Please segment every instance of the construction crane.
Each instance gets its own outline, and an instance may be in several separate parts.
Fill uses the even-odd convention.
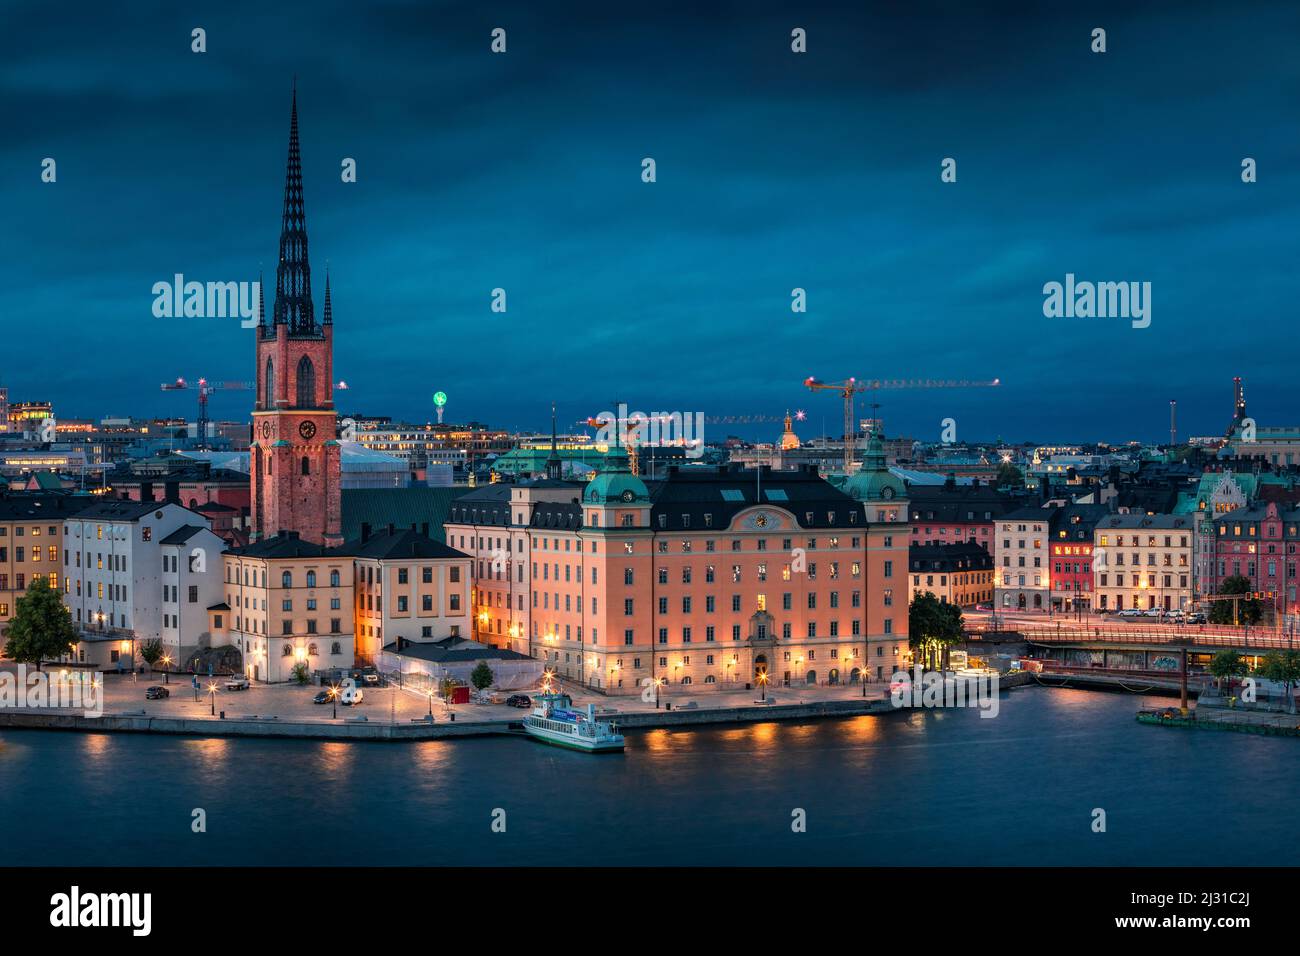
[[[856,394],[870,391],[923,388],[997,387],[1001,379],[982,381],[959,379],[905,379],[859,380],[855,378],[837,382],[824,382],[810,375],[803,384],[812,391],[825,390],[839,391],[842,395],[844,404],[844,468],[846,474],[850,473],[855,459],[855,438],[856,432],[854,407]]]
[[[196,383],[191,383],[179,376],[174,382],[161,384],[162,391],[197,390],[199,403],[197,425],[198,449],[203,450],[208,448],[208,427],[209,423],[208,406],[208,398],[215,391],[241,391],[254,389],[255,385],[251,382],[229,381],[217,383],[210,382],[204,378],[199,378]]]

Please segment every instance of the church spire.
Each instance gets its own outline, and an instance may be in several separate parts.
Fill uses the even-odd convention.
[[[264,301],[264,278],[262,270],[259,268],[258,293],[258,302],[257,323],[259,327],[266,327],[266,317]]]
[[[274,306],[274,325],[287,324],[292,335],[315,332],[314,311],[311,296],[310,272],[303,191],[295,81],[292,105],[280,244],[280,255],[277,270],[276,296]]]
[[[332,325],[332,313],[330,287],[329,265],[327,260],[327,267],[324,296],[323,313],[323,325]]]
[[[558,455],[557,442],[556,409],[556,403],[552,401],[552,426],[551,449],[546,465],[546,476],[550,479],[560,479],[562,470],[561,460]]]

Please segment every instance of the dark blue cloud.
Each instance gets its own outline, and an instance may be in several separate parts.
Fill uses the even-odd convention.
[[[1288,334],[1294,323],[1300,147],[1292,122],[1300,81],[1292,48],[1300,11],[1270,4],[1145,6],[999,4],[994,14],[956,3],[833,6],[671,3],[657,5],[358,3],[130,5],[127,12],[92,3],[6,5],[0,40],[0,204],[0,319],[7,344],[0,377],[16,397],[50,396],[64,415],[189,412],[185,399],[156,390],[176,374],[251,379],[251,338],[232,321],[154,319],[150,286],[179,272],[199,280],[274,279],[290,86],[298,76],[308,223],[318,307],[327,259],[333,275],[339,374],[350,382],[353,410],[427,419],[434,389],[451,394],[450,416],[542,428],[554,395],[567,421],[625,401],[638,408],[750,415],[806,406],[811,434],[840,421],[833,399],[801,390],[802,377],[1002,377],[1001,390],[894,392],[882,397],[890,431],[937,437],[939,418],[957,417],[962,437],[1114,439],[1163,435],[1169,398],[1178,398],[1185,433],[1218,433],[1228,417],[1231,375],[1246,375],[1252,412],[1264,423],[1288,418]],[[1070,272],[1083,278],[1153,282],[1153,326],[1137,331],[1122,321],[1044,319],[1041,286]],[[509,30],[509,54],[490,55],[487,33],[497,25]],[[790,27],[809,30],[809,54],[789,53]],[[244,397],[220,397],[217,414],[244,417]],[[1260,183],[1239,182],[1242,156],[1259,160]],[[1088,52],[1091,27],[1108,29],[1109,53]],[[939,160],[958,158],[958,184],[939,183]],[[58,184],[38,182],[42,157],[58,159]],[[808,289],[810,312],[790,313],[790,289]],[[489,291],[507,288],[509,313],[489,312]],[[208,53],[188,52],[192,27],[207,29]],[[656,158],[659,182],[640,183],[641,157]],[[359,182],[340,182],[341,158],[357,158]]]

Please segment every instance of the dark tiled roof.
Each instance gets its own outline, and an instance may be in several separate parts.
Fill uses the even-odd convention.
[[[183,508],[184,507],[173,502],[159,502],[153,501],[141,502],[124,499],[100,499],[92,505],[80,512],[76,517],[89,520],[98,519],[135,521],[170,505]]]
[[[359,539],[345,543],[339,551],[355,557],[380,560],[410,558],[469,558],[464,553],[413,530],[406,529],[374,534],[365,542]]]
[[[830,484],[812,468],[790,471],[762,469],[761,479],[755,469],[743,469],[733,464],[716,468],[693,467],[670,471],[666,480],[645,482],[652,502],[651,530],[703,530],[708,527],[725,529],[739,512],[759,505],[789,512],[802,529],[854,528],[867,526],[862,504]]]
[[[909,508],[912,522],[978,522],[1000,519],[1007,513],[1022,507],[1027,503],[1023,497],[1014,496],[987,485],[914,485],[909,488]]]
[[[484,489],[472,489],[462,486],[367,489],[341,489],[342,532],[346,540],[360,539],[363,523],[375,529],[386,528],[391,524],[398,528],[420,528],[427,523],[429,536],[437,540],[444,540],[444,526],[453,502],[471,492]]]
[[[0,496],[0,521],[21,521],[31,519],[49,519],[60,520],[80,513],[90,506],[102,500],[93,496],[62,493],[48,493],[44,492],[30,493],[14,492]]]
[[[912,571],[992,570],[993,566],[993,558],[982,545],[971,542],[946,544],[913,544],[909,546],[909,566]]]
[[[1084,540],[1091,541],[1095,526],[1111,513],[1108,505],[1078,504],[1073,503],[1056,509],[1052,516],[1050,531],[1051,539],[1055,541],[1076,540]]]
[[[295,533],[283,531],[274,536],[262,539],[242,548],[229,549],[228,553],[248,557],[263,559],[344,556],[341,549],[327,548],[320,544],[304,540]]]
[[[202,530],[207,530],[206,526],[186,525],[177,529],[162,539],[159,544],[166,545],[180,545],[185,543]]]

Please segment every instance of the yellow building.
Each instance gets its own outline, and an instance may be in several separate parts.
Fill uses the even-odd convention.
[[[48,492],[48,494],[16,494],[0,496],[0,630],[10,621],[15,611],[16,603],[37,576],[45,576],[56,591],[62,587],[63,537],[63,519],[72,516],[96,499]]]
[[[470,594],[470,557],[413,530],[388,530],[348,544],[342,549],[353,557],[356,601],[355,625],[357,660],[372,663],[386,644],[429,642],[451,637],[470,638],[472,630]]]
[[[295,532],[280,532],[247,547],[226,552],[223,556],[227,611],[213,610],[230,618],[222,622],[232,642],[241,652],[249,679],[271,682],[289,681],[297,664],[303,664],[311,672],[354,666],[354,572],[352,558],[342,550],[303,540]]]
[[[933,593],[942,602],[964,607],[994,601],[995,575],[992,558],[982,546],[973,542],[961,544],[936,544],[912,545],[909,552],[909,568],[912,600],[926,592]]]

